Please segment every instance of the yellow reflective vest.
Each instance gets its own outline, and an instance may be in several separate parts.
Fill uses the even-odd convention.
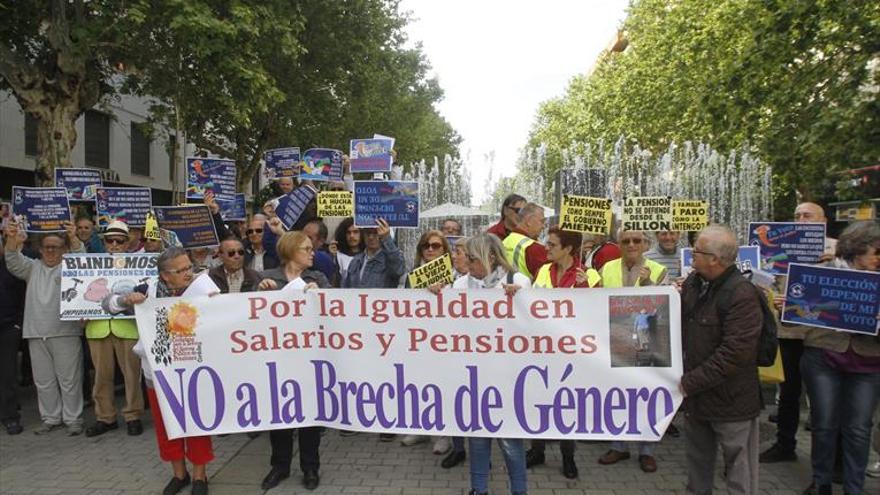
[[[536,277],[529,271],[526,259],[526,249],[536,242],[536,241],[520,233],[511,231],[503,241],[506,253],[507,261],[518,271],[532,279]]]
[[[138,339],[138,331],[135,319],[123,319],[113,318],[104,320],[91,320],[87,322],[85,329],[85,335],[87,339],[100,339],[105,338],[111,333],[119,338],[126,339]]]
[[[551,270],[552,262],[551,262],[544,265],[540,268],[533,284],[533,288],[554,288],[551,276]],[[588,286],[592,288],[596,286],[602,279],[599,273],[594,268],[587,268],[586,270]]]
[[[623,283],[624,279],[623,274],[623,262],[622,257],[608,262],[602,267],[601,276],[604,288],[617,288],[624,287]],[[645,266],[650,270],[650,278],[653,284],[658,284],[664,277],[666,273],[666,268],[662,265],[644,257]],[[640,286],[640,282],[637,278],[635,286]]]

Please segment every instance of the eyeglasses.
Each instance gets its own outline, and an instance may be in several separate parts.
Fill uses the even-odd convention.
[[[694,253],[692,254],[698,254],[706,256],[716,256],[716,254],[709,252],[698,250],[694,249],[692,252]]]
[[[261,234],[263,233],[263,229],[261,228],[257,228],[255,229],[247,229],[246,231],[246,235],[250,235],[255,233],[257,234]]]
[[[226,251],[226,255],[230,257],[232,257],[236,255],[240,256],[244,256],[245,254],[245,250],[243,249],[240,249],[236,250],[232,250]]]
[[[49,251],[53,251],[65,249],[63,245],[56,245],[52,244],[54,245],[45,245],[41,247],[42,250]]]
[[[104,242],[108,244],[113,244],[122,245],[127,243],[128,241],[127,239],[117,238],[106,238],[105,236]]]
[[[620,244],[625,245],[631,244],[636,245],[640,244],[644,241],[643,240],[642,238],[629,238],[625,239],[621,239]]]
[[[297,249],[302,250],[308,253],[314,252],[314,248],[311,246],[307,246],[303,247],[300,247]]]
[[[193,270],[193,265],[189,265],[180,269],[172,270],[165,270],[166,273],[169,273],[175,275],[179,275],[194,271]]]
[[[443,248],[443,244],[438,242],[433,242],[431,243],[426,243],[422,245],[422,249],[424,250],[428,249],[435,250],[439,250]]]

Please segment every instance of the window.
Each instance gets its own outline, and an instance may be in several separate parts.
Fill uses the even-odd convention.
[[[150,176],[150,140],[145,129],[144,124],[133,122],[131,124],[131,173],[135,175],[146,176]]]
[[[106,169],[109,168],[109,147],[110,143],[109,136],[109,127],[110,119],[108,115],[94,110],[88,110],[85,114],[85,165],[91,167],[102,168]]]
[[[25,112],[25,154],[28,156],[35,156],[38,154],[37,147],[37,119]]]

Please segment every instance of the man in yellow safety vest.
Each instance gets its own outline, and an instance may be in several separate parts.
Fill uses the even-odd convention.
[[[547,263],[547,257],[546,248],[536,240],[544,228],[544,208],[536,203],[528,203],[518,211],[518,220],[516,226],[503,241],[508,262],[521,273],[533,280],[542,266]]]

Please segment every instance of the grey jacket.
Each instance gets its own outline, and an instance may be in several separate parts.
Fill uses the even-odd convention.
[[[372,258],[368,260],[365,250],[354,256],[348,267],[345,277],[342,281],[342,288],[396,288],[401,277],[406,272],[403,254],[390,236],[382,240],[380,251]],[[363,275],[361,273],[363,267]]]

